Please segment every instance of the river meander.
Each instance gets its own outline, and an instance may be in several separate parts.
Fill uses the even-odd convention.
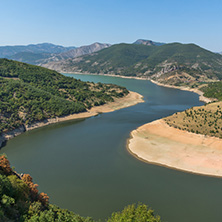
[[[1,151],[7,154],[12,166],[20,173],[29,173],[39,185],[39,190],[48,194],[51,202],[59,206],[73,211],[83,216],[90,216],[96,219],[105,219],[114,211],[120,210],[125,206],[132,203],[142,202],[151,206],[165,221],[173,222],[222,221],[222,179],[191,174],[141,162],[129,154],[126,148],[127,140],[131,131],[144,124],[152,121],[203,103],[198,100],[198,95],[190,92],[162,87],[145,80],[126,79],[115,77],[92,75],[79,75],[65,74],[85,81],[89,81],[118,84],[126,87],[143,95],[145,102],[131,107],[79,121],[71,121],[48,126],[27,132],[9,141]]]

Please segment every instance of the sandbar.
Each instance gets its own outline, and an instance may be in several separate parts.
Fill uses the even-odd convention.
[[[160,119],[144,125],[131,132],[131,137],[128,142],[128,147],[129,152],[137,158],[146,162],[160,165],[192,173],[218,177],[222,177],[222,139],[207,136],[193,133],[181,130],[171,127],[162,119]]]
[[[128,107],[144,102],[143,97],[143,96],[136,92],[129,91],[129,94],[121,98],[118,98],[114,99],[114,102],[109,102],[103,105],[99,106],[95,106],[85,112],[83,112],[66,116],[62,117],[58,117],[50,119],[45,120],[47,121],[39,122],[35,123],[29,126],[25,126],[27,131],[47,125],[54,123],[78,119],[83,119],[98,115],[98,114],[112,112],[116,110]]]

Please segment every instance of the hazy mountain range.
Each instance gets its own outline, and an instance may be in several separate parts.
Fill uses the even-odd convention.
[[[98,51],[102,49],[110,46],[110,44],[95,43],[90,45],[78,47],[78,48],[73,46],[71,47],[67,47],[56,45],[49,43],[41,43],[43,44],[39,44],[33,45],[35,44],[24,46],[1,46],[0,49],[0,58],[6,58],[14,60],[31,64],[39,65],[50,62],[63,60],[69,58],[73,58]]]
[[[68,51],[77,48],[75,47],[66,47],[49,43],[43,43],[39,44],[22,45],[14,46],[0,46],[0,58],[7,58],[14,55],[18,53],[24,52],[33,53],[60,53]]]
[[[50,62],[54,62],[64,60],[70,58],[74,58],[95,52],[100,50],[111,46],[111,44],[103,43],[99,43],[97,42],[89,45],[78,47],[70,46],[72,47],[66,47],[49,43],[34,44],[17,46],[0,46],[0,58],[6,58],[14,60],[31,64],[40,65],[45,64]],[[163,43],[156,42],[149,40],[139,39],[132,44],[139,44],[151,46],[159,46],[165,44]]]

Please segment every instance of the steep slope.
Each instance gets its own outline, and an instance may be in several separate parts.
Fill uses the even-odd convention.
[[[71,59],[52,64],[47,67],[61,71],[95,73],[112,74],[128,76],[135,76],[153,79],[163,83],[174,85],[189,85],[198,82],[213,80],[220,80],[222,77],[222,56],[204,49],[194,44],[188,44],[172,43],[159,46],[149,46],[138,44],[122,44],[114,45],[106,49],[104,49],[96,53],[76,59]]]
[[[88,217],[86,218],[82,217],[77,214],[65,209],[61,209],[55,205],[49,203],[49,197],[44,193],[40,193],[37,188],[39,186],[33,182],[33,178],[28,174],[20,174],[16,172],[12,169],[8,160],[5,155],[0,155],[0,221],[5,222],[17,221],[22,222],[35,221],[46,222],[51,221],[59,222],[57,221],[72,222],[93,222],[94,220]],[[111,217],[104,221],[110,222],[127,221],[137,221],[144,222],[149,221],[156,222],[160,222],[160,216],[154,214],[154,211],[144,204],[138,204],[137,206],[133,205],[128,206],[121,212],[117,212],[113,213]]]
[[[17,172],[13,171],[8,160],[4,155],[0,155],[0,221],[6,222],[15,221],[25,222],[32,221],[63,221],[90,222],[94,221],[90,218],[84,218],[70,211],[62,209],[56,206],[49,203],[49,198],[46,193],[41,193],[37,190],[38,185],[33,183],[32,177],[28,174],[18,174]]]
[[[107,48],[111,46],[110,44],[102,43],[92,43],[94,44],[78,47],[80,48],[76,48],[63,53],[57,54],[51,56],[47,59],[43,60],[40,65],[43,64],[52,62],[57,61],[64,60],[70,58],[74,58],[85,55],[90,54],[94,52],[100,51],[102,49]],[[48,66],[42,65],[43,67],[47,67],[51,65],[48,65]]]

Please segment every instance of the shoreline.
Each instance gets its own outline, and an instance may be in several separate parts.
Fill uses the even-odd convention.
[[[203,94],[205,93],[200,90],[196,88],[191,88],[183,86],[183,87],[178,86],[174,86],[160,83],[156,81],[152,80],[149,80],[153,83],[159,86],[161,86],[169,88],[180,89],[180,90],[193,92],[199,95],[199,101],[206,102],[204,103],[209,103],[215,101],[216,101],[216,100],[212,98],[208,98],[203,96]]]
[[[181,130],[171,127],[162,119],[160,119],[139,127],[131,132],[130,137],[127,142],[127,149],[130,154],[141,161],[151,164],[162,166],[173,169],[189,173],[208,176],[215,177],[222,177],[222,160],[220,157],[222,154],[222,139],[193,133]]]
[[[204,92],[196,88],[192,88],[183,86],[176,86],[160,83],[151,79],[148,77],[142,77],[130,76],[126,76],[111,74],[106,74],[102,73],[98,74],[89,73],[85,72],[87,73],[75,72],[77,73],[71,72],[60,71],[58,72],[70,74],[85,75],[96,75],[107,76],[123,78],[130,79],[144,80],[148,80],[155,84],[159,86],[176,89],[193,92],[199,95],[199,101],[206,102],[204,103],[209,103],[217,100],[213,98],[208,98],[203,96]]]
[[[71,120],[76,120],[85,119],[91,117],[96,116],[102,113],[106,113],[115,111],[120,109],[125,108],[136,105],[136,104],[144,102],[143,97],[143,96],[136,92],[129,91],[129,94],[121,98],[118,98],[113,101],[115,102],[110,102],[100,106],[95,106],[88,110],[88,111],[61,117],[58,117],[44,120],[44,121],[34,123],[29,126],[25,125],[22,125],[18,128],[14,130],[4,133],[0,136],[0,148],[4,146],[8,140],[13,138],[25,132],[25,131],[29,131],[38,128],[42,127],[56,123],[63,122]]]
[[[146,78],[144,77],[128,76],[117,75],[113,74],[109,74],[99,73],[100,74],[91,73],[83,72],[85,73],[77,72],[72,72],[62,71],[58,71],[59,73],[79,75],[93,75],[97,76],[95,75],[105,76],[116,77],[128,79],[132,79],[143,80],[150,80],[147,76]]]

